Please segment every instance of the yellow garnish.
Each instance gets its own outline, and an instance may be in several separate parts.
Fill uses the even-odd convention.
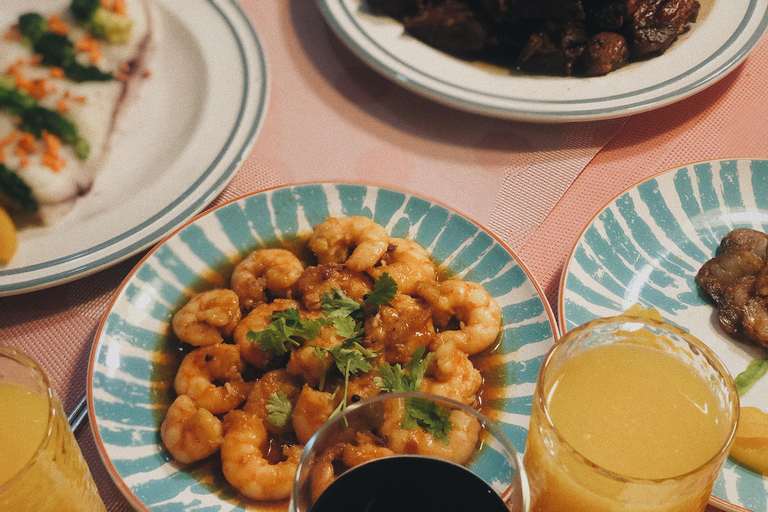
[[[661,322],[663,321],[661,314],[654,308],[650,308],[644,309],[639,303],[635,303],[626,310],[621,316],[630,316],[635,317],[646,318],[654,320]]]
[[[0,206],[0,263],[8,263],[15,253],[18,247],[18,242],[16,228],[9,214]]]
[[[754,407],[742,407],[735,440],[730,454],[731,458],[751,469],[768,477],[768,414]]]

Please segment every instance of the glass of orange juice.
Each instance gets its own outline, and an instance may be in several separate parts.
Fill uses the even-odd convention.
[[[592,321],[565,334],[544,360],[537,381],[524,460],[531,490],[532,512],[595,512],[612,511],[696,512],[705,510],[715,481],[727,457],[735,435],[739,413],[739,399],[731,376],[715,354],[704,343],[677,327],[650,319],[621,316]]]
[[[19,512],[102,512],[106,510],[56,394],[48,377],[39,365],[18,349],[0,346],[0,510]]]

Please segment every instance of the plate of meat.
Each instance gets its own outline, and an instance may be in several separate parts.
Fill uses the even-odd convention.
[[[768,26],[768,0],[681,0],[676,2],[612,0],[525,1],[497,0],[442,0],[431,2],[416,0],[318,0],[321,12],[340,39],[365,62],[390,79],[419,94],[457,108],[486,115],[533,122],[563,122],[613,118],[650,110],[689,96],[719,80],[747,57]]]
[[[356,184],[306,184],[276,188],[239,198],[201,214],[156,245],[135,268],[117,292],[95,336],[90,362],[88,399],[97,447],[114,481],[137,510],[217,510],[286,511],[301,448],[336,410],[403,385],[452,398],[479,409],[496,422],[518,451],[525,449],[533,390],[541,362],[557,338],[554,317],[541,290],[523,263],[491,233],[464,217],[432,201],[403,192]],[[492,454],[493,446],[475,445],[475,437],[457,423],[458,442],[466,453]],[[401,436],[361,440],[374,453],[386,448],[395,450]],[[428,438],[415,449],[452,451],[457,445]]]
[[[563,332],[596,318],[617,315],[636,305],[657,310],[664,320],[688,331],[712,348],[735,378],[740,394],[742,413],[740,428],[758,417],[768,419],[768,377],[764,376],[768,361],[768,304],[760,284],[768,245],[768,160],[739,159],[709,161],[683,166],[657,174],[624,191],[597,213],[581,234],[566,263],[560,285],[559,322]],[[724,510],[768,512],[768,476],[765,469],[765,454],[760,460],[744,458],[744,448],[738,433],[734,448],[714,488],[711,503]],[[759,446],[768,446],[768,437],[764,429]]]
[[[15,227],[18,249],[9,260],[0,264],[0,295],[14,295],[70,281],[108,267],[154,244],[177,225],[200,212],[227,185],[256,138],[265,115],[268,86],[265,54],[258,36],[235,0],[194,0],[183,5],[167,0],[132,0],[100,3],[95,0],[13,0],[4,3],[0,18],[4,35],[0,60],[0,214],[9,213]],[[0,247],[5,246],[7,231],[0,229]]]

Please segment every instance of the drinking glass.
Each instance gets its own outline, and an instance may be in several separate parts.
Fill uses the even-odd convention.
[[[715,481],[727,457],[734,438],[739,414],[739,399],[731,376],[717,357],[704,343],[677,327],[650,319],[622,316],[595,320],[567,332],[546,357],[541,367],[535,391],[524,461],[531,489],[531,510],[538,512],[595,512],[612,511],[697,512],[705,509]],[[613,385],[601,385],[600,379],[605,378],[606,370],[597,370],[597,358],[580,359],[596,363],[577,369],[568,363],[592,350],[623,345],[619,350],[638,348],[632,354],[648,355],[658,363],[668,356],[682,364],[680,386],[667,386],[661,378],[649,379],[649,386],[658,388],[659,394],[635,396],[638,385],[623,385],[632,378],[631,371],[618,372]],[[681,438],[660,439],[672,429],[662,427],[658,436],[656,427],[662,420],[661,406],[679,409],[670,405],[677,399],[690,401],[690,397],[681,391],[687,383],[711,398],[712,410],[700,411],[707,420],[712,420],[711,430],[691,429],[678,434],[694,447],[685,453],[694,454],[704,443],[706,433],[711,432],[709,447],[695,458],[680,464],[685,470],[669,469],[675,445]],[[650,439],[659,439],[658,450],[639,450],[629,458],[631,439],[616,441],[624,444],[602,453],[594,452],[588,458],[573,446],[602,431],[595,420],[608,409],[639,411],[641,403],[656,413],[639,415]],[[593,375],[595,386],[573,386],[577,393],[586,393],[592,410],[582,413],[577,407],[573,416],[553,416],[553,396],[562,390],[568,370],[573,375]],[[650,469],[641,477],[629,473],[650,460],[663,469]],[[643,359],[633,358],[627,364],[635,364],[638,376],[649,370]],[[607,424],[607,428],[624,433],[625,425]],[[619,460],[629,469],[619,472],[614,464]],[[581,451],[588,451],[587,444],[581,444]],[[690,409],[696,418],[699,413],[694,409]]]
[[[290,504],[290,512],[366,510],[372,512],[385,510],[422,511],[438,510],[445,512],[470,510],[527,512],[529,508],[528,485],[519,454],[493,421],[469,406],[443,397],[417,392],[384,393],[352,405],[326,422],[305,446],[299,463]],[[419,426],[408,422],[415,410],[435,410],[450,420],[451,426],[446,438],[436,438]],[[340,496],[340,501],[333,501],[333,496]]]
[[[56,394],[48,377],[39,365],[20,350],[10,347],[0,347],[0,510],[19,512],[102,512],[106,510]]]

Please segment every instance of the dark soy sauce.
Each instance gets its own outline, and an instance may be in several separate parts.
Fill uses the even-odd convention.
[[[509,512],[501,498],[481,479],[463,467],[443,460],[413,456],[395,456],[378,459],[361,465],[346,472],[336,479],[321,495],[310,512],[468,512],[474,511],[489,512]]]

